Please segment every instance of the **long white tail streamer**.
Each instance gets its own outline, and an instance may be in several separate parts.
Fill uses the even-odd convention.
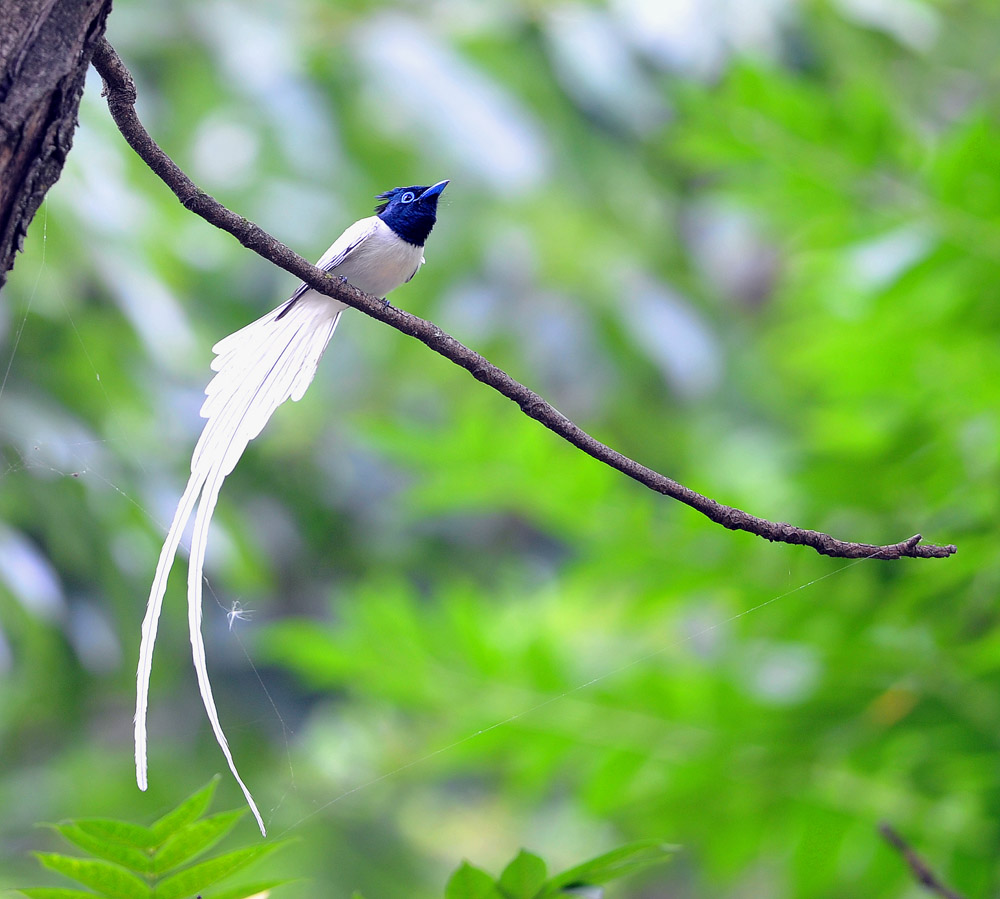
[[[203,570],[210,523],[224,479],[232,472],[249,442],[261,432],[274,411],[289,398],[298,402],[309,385],[345,306],[308,290],[283,314],[287,303],[214,345],[212,369],[217,372],[207,387],[201,414],[207,421],[192,458],[190,479],[180,500],[160,554],[142,627],[138,669],[135,726],[135,755],[138,788],[147,789],[147,735],[146,722],[153,649],[167,581],[184,530],[197,504],[188,566],[188,594],[190,642],[201,697],[215,737],[264,835],[266,830],[258,808],[238,772],[217,713],[207,669],[204,643],[201,630]]]

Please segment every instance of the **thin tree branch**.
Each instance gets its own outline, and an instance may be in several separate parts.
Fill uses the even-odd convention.
[[[686,504],[727,529],[748,531],[770,541],[809,546],[824,555],[852,559],[944,558],[956,552],[956,547],[922,544],[920,534],[895,544],[877,545],[839,540],[826,534],[760,518],[708,498],[614,450],[590,436],[535,393],[434,324],[392,306],[319,269],[266,233],[261,227],[227,209],[195,185],[146,132],[135,112],[136,88],[131,75],[107,39],[101,40],[92,62],[103,79],[110,112],[127,142],[155,173],[167,184],[184,206],[217,227],[232,234],[240,243],[297,277],[321,293],[338,300],[418,340],[517,404],[527,415],[584,452],[655,491]]]
[[[888,822],[882,822],[878,828],[881,835],[902,857],[912,873],[915,880],[932,893],[945,899],[964,899],[961,895],[948,887],[940,880],[923,860],[910,846],[898,832]]]

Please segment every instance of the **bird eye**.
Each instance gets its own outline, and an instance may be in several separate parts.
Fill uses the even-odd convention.
[[[400,198],[400,202],[405,204],[413,202],[415,198],[415,194],[411,191],[407,191],[402,194]]]

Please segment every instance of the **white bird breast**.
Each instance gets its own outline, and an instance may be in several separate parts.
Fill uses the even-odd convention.
[[[348,231],[359,229],[370,230],[369,234],[350,250],[342,262],[329,270],[333,274],[346,278],[349,283],[363,292],[382,298],[390,292],[413,277],[423,262],[423,249],[404,240],[376,216],[359,222]],[[338,243],[348,236],[347,231]],[[338,255],[328,251],[328,255]]]

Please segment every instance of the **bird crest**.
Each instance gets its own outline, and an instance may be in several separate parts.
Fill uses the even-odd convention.
[[[449,182],[443,181],[431,186],[396,187],[377,196],[382,202],[376,208],[377,216],[406,242],[415,246],[423,246],[435,223],[439,196]]]

